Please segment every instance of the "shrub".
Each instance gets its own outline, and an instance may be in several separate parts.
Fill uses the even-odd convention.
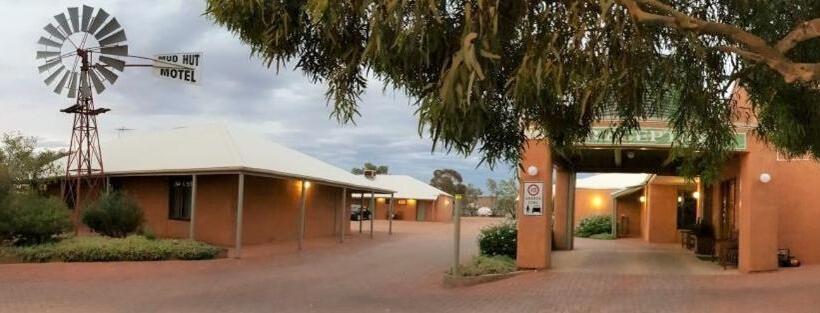
[[[514,259],[516,257],[517,245],[517,228],[515,222],[505,222],[503,223],[489,226],[482,229],[478,238],[480,251],[481,254],[487,256],[506,256]]]
[[[597,234],[589,236],[589,238],[593,239],[606,240],[612,240],[616,239],[615,236],[609,233],[604,233],[606,234]]]
[[[76,262],[134,261],[154,261],[175,259],[184,260],[197,260],[212,259],[218,256],[222,250],[220,248],[203,243],[190,240],[152,240],[141,236],[134,235],[124,238],[92,237],[74,237],[57,243],[15,248],[14,253],[17,259],[26,262],[42,262],[53,261]]]
[[[82,221],[95,232],[106,236],[122,238],[139,230],[144,222],[144,218],[142,210],[134,200],[123,193],[119,192],[106,193],[99,199],[87,208],[83,214]]]
[[[15,245],[28,245],[45,243],[57,240],[58,236],[72,230],[72,224],[70,220],[69,212],[64,203],[57,198],[48,198],[33,194],[15,195],[4,205],[0,206],[0,241],[9,241]]]
[[[589,237],[593,235],[600,234],[607,234],[611,233],[611,217],[607,215],[600,215],[596,216],[592,216],[582,219],[579,225],[576,229],[576,236],[581,237]]]
[[[460,265],[459,269],[462,276],[477,276],[491,274],[501,274],[513,272],[517,269],[514,259],[506,256],[483,256],[479,255],[474,257],[469,263]]]

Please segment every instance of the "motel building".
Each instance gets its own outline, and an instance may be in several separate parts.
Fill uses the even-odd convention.
[[[350,231],[350,198],[353,193],[376,193],[391,196],[393,190],[307,155],[258,137],[249,135],[221,126],[203,126],[127,135],[122,138],[102,145],[107,183],[109,188],[124,192],[136,200],[143,210],[148,228],[158,236],[170,238],[189,238],[221,246],[233,248],[232,255],[239,258],[243,246],[285,242],[297,243],[300,250],[305,239],[322,238],[338,238],[341,242]],[[80,212],[73,211],[75,221],[79,221]]]
[[[574,229],[581,218],[590,215],[611,214],[613,221],[613,233],[620,237],[638,238],[647,244],[662,243],[680,243],[686,233],[684,229],[698,221],[710,225],[714,232],[714,253],[719,260],[734,260],[740,272],[746,273],[777,270],[779,249],[786,249],[805,264],[820,264],[820,245],[818,241],[820,214],[820,164],[810,158],[786,159],[753,134],[756,123],[747,95],[741,88],[735,91],[737,102],[735,126],[736,137],[733,155],[723,167],[719,179],[711,184],[701,183],[698,179],[686,180],[675,175],[680,161],[671,156],[672,133],[662,115],[643,121],[640,131],[615,144],[605,131],[617,120],[605,120],[594,125],[592,136],[571,155],[560,153],[551,148],[548,141],[531,134],[522,155],[519,177],[521,199],[519,207],[517,264],[520,268],[550,269],[552,250],[572,250],[574,246]],[[578,173],[631,173],[644,175],[618,177],[607,174],[575,179]],[[612,179],[623,183],[611,185]]]
[[[453,196],[413,177],[406,175],[396,175],[376,174],[372,171],[365,171],[364,177],[376,184],[384,188],[396,191],[393,195],[379,194],[372,195],[368,194],[353,194],[351,201],[355,207],[363,207],[368,210],[371,197],[375,197],[375,218],[385,220],[390,219],[389,215],[391,203],[393,203],[393,220],[441,222],[452,222],[454,203]]]

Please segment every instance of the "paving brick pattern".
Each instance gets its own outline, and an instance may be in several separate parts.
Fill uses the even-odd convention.
[[[811,266],[765,274],[742,275],[716,269],[712,264],[684,259],[694,257],[670,246],[646,246],[637,241],[595,242],[579,241],[577,253],[556,252],[554,270],[526,274],[502,281],[461,289],[445,289],[440,286],[441,274],[451,261],[452,241],[450,224],[397,222],[394,235],[388,239],[385,223],[378,222],[375,240],[357,234],[340,246],[331,240],[309,242],[304,253],[293,253],[293,244],[245,249],[246,258],[195,262],[32,264],[0,265],[0,312],[425,312],[820,312],[820,266]],[[480,227],[492,222],[484,219],[465,219],[463,244],[464,258],[476,252],[474,239]]]

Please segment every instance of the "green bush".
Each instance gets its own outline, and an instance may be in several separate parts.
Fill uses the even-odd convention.
[[[607,234],[611,233],[611,217],[607,215],[600,215],[596,216],[592,216],[582,219],[579,225],[576,229],[576,236],[581,237],[589,237],[593,235],[600,234]]]
[[[58,236],[72,230],[69,212],[64,203],[57,198],[48,198],[33,194],[14,195],[0,207],[0,241],[8,241],[15,245],[29,245],[46,243],[57,240]]]
[[[130,261],[153,261],[177,259],[182,260],[197,260],[212,259],[218,256],[223,249],[203,243],[190,240],[152,240],[141,236],[134,235],[124,238],[92,237],[78,237],[67,239],[57,243],[15,248],[14,253],[19,260],[26,262],[46,262],[50,261],[81,262]]]
[[[517,269],[514,259],[506,256],[484,256],[480,255],[474,257],[469,263],[460,265],[459,269],[462,276],[477,276],[491,274],[501,274],[513,272]]]
[[[83,214],[82,219],[83,223],[96,232],[105,236],[122,238],[139,231],[144,221],[143,211],[134,200],[123,193],[119,192],[113,192],[105,194],[87,208]]]
[[[517,228],[515,222],[507,222],[489,226],[482,229],[478,237],[480,252],[482,255],[489,256],[506,256],[514,259],[516,257],[517,245]]]

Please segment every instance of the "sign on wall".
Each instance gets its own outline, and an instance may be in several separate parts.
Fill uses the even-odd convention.
[[[584,144],[590,146],[634,146],[657,147],[670,147],[674,142],[675,136],[672,129],[666,128],[643,128],[628,135],[623,137],[620,143],[613,142],[614,129],[609,127],[593,127],[591,131],[590,136],[586,139]],[[745,133],[736,133],[733,148],[735,150],[745,150],[747,147],[747,139]]]
[[[153,73],[159,77],[183,82],[196,85],[200,84],[200,73],[199,69],[202,53],[178,53],[174,54],[167,54],[155,55],[153,67]]]
[[[539,216],[543,215],[543,194],[544,182],[524,182],[524,188],[523,211],[524,215],[529,216]]]

